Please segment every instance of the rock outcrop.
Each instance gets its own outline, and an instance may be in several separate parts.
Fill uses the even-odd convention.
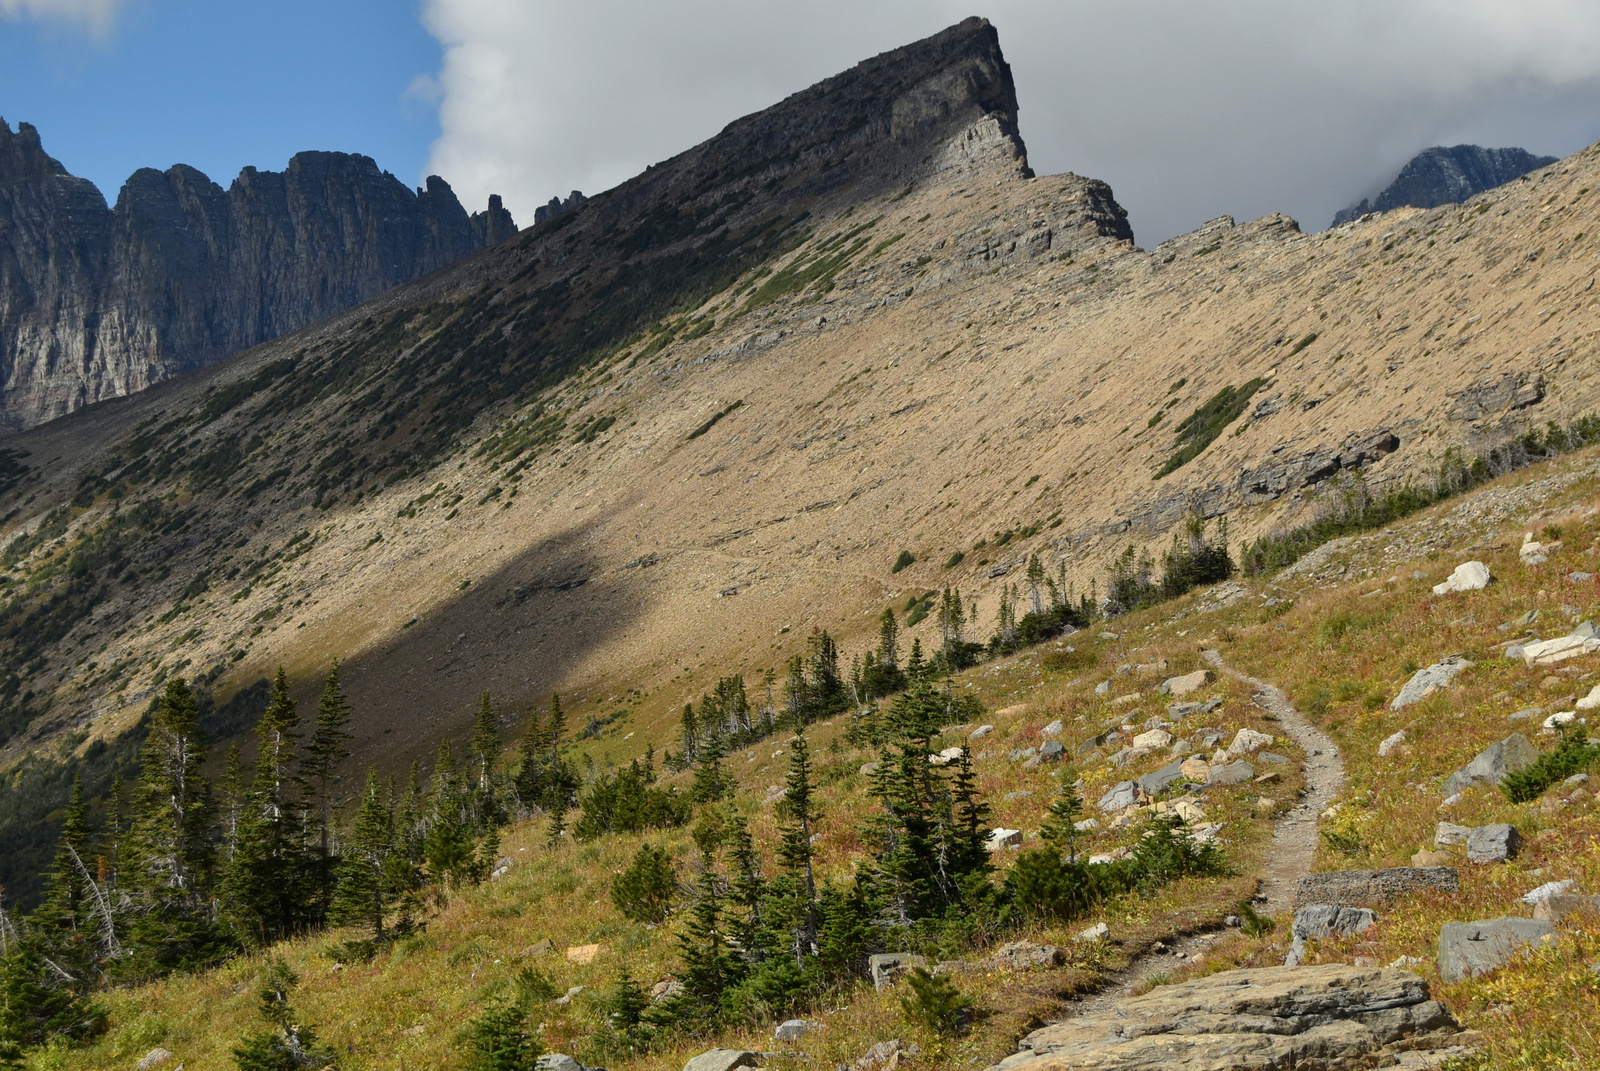
[[[298,153],[282,173],[246,168],[226,191],[194,168],[142,169],[129,178],[112,208],[97,189],[45,153],[36,128],[22,122],[15,132],[0,120],[0,432],[25,429],[104,398],[124,395],[323,319],[516,233],[515,223],[496,196],[485,211],[469,216],[445,181],[435,176],[415,193],[365,156],[324,152]]]
[[[1186,983],[1158,987],[1145,994],[1116,1002],[1107,1009],[1039,1029],[1019,1042],[1021,1051],[998,1064],[993,1071],[1135,1071],[1139,1069],[1210,1071],[1240,1068],[1263,1069],[1315,1068],[1332,1071],[1380,1066],[1390,1051],[1446,1046],[1459,1040],[1460,1028],[1447,1009],[1431,997],[1426,982],[1412,971],[1331,965],[1232,970]]]
[[[1477,193],[1512,181],[1529,172],[1556,162],[1554,157],[1537,156],[1519,148],[1486,149],[1475,145],[1457,145],[1450,147],[1432,147],[1421,152],[1405,165],[1391,184],[1373,198],[1367,199],[1338,212],[1333,219],[1332,227],[1353,221],[1370,212],[1383,212],[1405,206],[1428,208],[1463,201]]]

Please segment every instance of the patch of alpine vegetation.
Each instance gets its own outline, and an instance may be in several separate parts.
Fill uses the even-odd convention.
[[[1155,478],[1159,479],[1170,474],[1197,457],[1235,420],[1242,415],[1250,399],[1267,380],[1258,377],[1238,386],[1224,387],[1176,426],[1176,449],[1156,472]]]

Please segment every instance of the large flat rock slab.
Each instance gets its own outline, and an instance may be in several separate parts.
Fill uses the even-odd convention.
[[[1303,876],[1296,882],[1293,906],[1297,908],[1312,904],[1328,904],[1352,907],[1386,904],[1404,895],[1429,890],[1453,893],[1459,890],[1459,876],[1456,868],[1445,866],[1431,867],[1397,867],[1372,870],[1351,870],[1315,873]]]
[[[1408,970],[1330,965],[1232,970],[1121,1000],[1104,1011],[1044,1027],[1023,1038],[1020,1050],[990,1071],[1282,1071],[1315,1068],[1319,1071],[1352,1071],[1380,1065],[1393,1050],[1442,1047],[1456,1040],[1461,1028],[1443,1005],[1431,998],[1426,981]]]

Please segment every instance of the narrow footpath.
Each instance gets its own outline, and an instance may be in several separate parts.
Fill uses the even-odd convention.
[[[1295,882],[1310,871],[1318,838],[1317,817],[1333,802],[1345,784],[1344,762],[1332,741],[1295,709],[1281,689],[1226,665],[1216,650],[1202,651],[1202,659],[1221,672],[1254,688],[1253,701],[1278,721],[1289,737],[1304,750],[1306,786],[1296,805],[1276,818],[1271,849],[1265,861],[1258,896],[1266,901],[1262,913],[1273,917],[1286,914],[1291,906]],[[1092,995],[1071,1003],[1062,1019],[1101,1012],[1204,949],[1212,942],[1208,935],[1189,935],[1167,943],[1165,951],[1139,955],[1126,967],[1109,976],[1107,985]]]

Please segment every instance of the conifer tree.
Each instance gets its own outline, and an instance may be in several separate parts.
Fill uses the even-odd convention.
[[[331,1052],[318,1048],[316,1031],[302,1022],[290,1004],[290,993],[298,983],[298,978],[282,959],[276,957],[269,961],[258,992],[258,1010],[262,1018],[275,1027],[274,1031],[249,1034],[232,1051],[239,1071],[293,1071],[300,1068],[323,1068],[334,1065],[335,1057]]]
[[[0,1067],[24,1067],[27,1053],[56,1039],[80,1044],[105,1030],[106,1010],[86,997],[89,987],[85,980],[69,973],[48,954],[43,936],[31,928],[18,934],[2,921],[6,939],[0,942]]]
[[[396,849],[392,808],[383,796],[375,770],[369,769],[359,808],[340,862],[331,916],[337,924],[360,924],[370,927],[373,941],[385,941],[384,921],[397,899],[415,888],[415,869]]]
[[[333,804],[333,787],[338,768],[349,755],[348,742],[353,736],[348,729],[350,707],[339,683],[339,663],[336,658],[326,678],[311,737],[307,744],[301,770],[312,791],[312,824],[315,831],[315,882],[319,905],[324,910],[333,883],[334,865],[331,823]]]
[[[731,778],[725,774],[722,766],[725,744],[723,735],[718,727],[713,726],[703,742],[690,793],[693,800],[702,803],[719,801],[727,795],[732,786]]]
[[[51,931],[52,943],[79,942],[84,934],[93,930],[90,886],[93,882],[82,861],[89,849],[90,831],[80,776],[74,775],[54,858],[46,878],[47,888],[44,904],[35,915],[35,921]]]
[[[692,765],[697,761],[699,752],[699,728],[694,709],[692,704],[686,703],[682,711],[681,730],[683,753],[686,763]]]
[[[149,973],[210,963],[223,949],[209,906],[216,869],[212,837],[213,802],[209,785],[200,771],[207,753],[198,726],[198,708],[184,678],[170,679],[157,703],[141,756],[141,776],[135,793],[134,818],[125,840],[126,856],[121,886],[133,899],[135,914],[130,926],[135,968]]]
[[[1066,852],[1066,859],[1069,863],[1077,861],[1077,841],[1079,833],[1075,824],[1081,819],[1084,812],[1084,805],[1076,787],[1077,772],[1069,767],[1060,770],[1058,795],[1049,808],[1050,817],[1046,819],[1041,832],[1042,838],[1048,843]]]
[[[478,791],[486,802],[492,798],[494,764],[502,749],[498,728],[498,720],[492,707],[490,693],[486,691],[480,696],[480,704],[471,739],[471,748],[475,760]]]
[[[245,940],[260,947],[291,935],[322,916],[319,882],[320,855],[308,859],[304,843],[304,827],[294,771],[299,719],[295,703],[289,694],[285,672],[280,666],[270,689],[268,704],[257,726],[258,752],[252,785],[240,809],[234,855],[224,869],[221,894],[225,914]]]
[[[240,817],[244,809],[247,790],[244,782],[242,762],[238,745],[232,743],[226,756],[223,778],[221,784],[220,819],[222,850],[222,865],[225,869],[231,865],[237,852]]]
[[[694,886],[694,901],[678,938],[684,967],[681,977],[685,990],[667,1011],[684,1023],[706,1023],[720,1015],[722,996],[739,978],[742,972],[738,958],[728,947],[725,935],[723,878],[719,871],[718,862],[725,832],[720,814],[709,808],[694,829],[694,837],[699,854],[699,877]]]
[[[545,730],[538,708],[532,708],[529,712],[528,726],[519,749],[519,765],[514,784],[519,799],[524,808],[532,808],[539,804],[546,766]]]
[[[791,743],[785,795],[779,806],[782,824],[777,855],[790,894],[782,912],[787,930],[787,950],[794,958],[797,967],[803,967],[805,958],[816,940],[818,921],[816,905],[817,895],[811,843],[812,829],[820,814],[812,797],[813,789],[807,741],[804,735],[797,733]]]

